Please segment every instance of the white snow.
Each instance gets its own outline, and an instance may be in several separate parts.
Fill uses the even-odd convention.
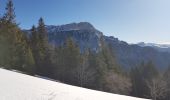
[[[83,88],[73,86],[47,80],[19,73],[10,71],[4,69],[0,69],[0,100],[143,100],[145,99],[141,99],[127,96],[123,96],[109,93],[101,92]]]
[[[162,44],[150,43],[149,43],[140,42],[136,44],[142,47],[152,47],[165,48],[170,48],[170,44]]]

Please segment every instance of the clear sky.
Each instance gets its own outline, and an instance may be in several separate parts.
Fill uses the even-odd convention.
[[[26,28],[26,29],[30,28],[33,24],[37,24],[37,20],[42,16],[45,20],[46,24],[51,25],[58,25],[65,24],[73,22],[80,22],[85,21],[89,22],[95,26],[98,30],[102,31],[105,35],[117,37],[121,40],[126,41],[130,43],[134,43],[144,41],[144,42],[165,43],[170,43],[170,0],[13,0],[15,5],[16,12],[17,18],[17,22],[19,22],[21,28]],[[2,14],[5,4],[6,0],[0,0],[0,14]]]

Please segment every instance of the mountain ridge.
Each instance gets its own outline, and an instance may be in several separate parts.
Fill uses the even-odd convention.
[[[140,42],[136,44],[142,47],[152,47],[157,50],[161,52],[166,52],[170,53],[170,44],[164,44],[150,43]]]
[[[94,26],[87,22],[82,22],[78,23],[74,23],[63,25],[58,26],[50,25],[46,25],[46,28],[48,33],[49,39],[49,43],[58,46],[63,45],[67,38],[70,37],[71,37],[80,48],[81,51],[84,51],[85,49],[89,49],[93,51],[97,52],[101,50],[101,38],[103,38],[106,43],[110,45],[108,46],[112,46],[114,54],[116,55],[117,60],[121,66],[128,69],[138,65],[142,62],[146,62],[151,60],[158,68],[163,69],[169,66],[170,65],[169,60],[170,62],[170,53],[164,52],[162,52],[152,47],[145,46],[143,47],[137,44],[128,44],[128,43],[124,41],[120,41],[119,39],[112,36],[106,36],[101,32],[97,30]],[[30,32],[28,31],[27,31],[28,33]]]

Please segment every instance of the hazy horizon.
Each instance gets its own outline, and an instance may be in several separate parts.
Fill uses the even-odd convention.
[[[113,36],[118,38],[129,43],[136,43],[140,42],[153,43],[166,44],[170,44],[170,19],[169,21],[170,15],[169,11],[170,7],[170,1],[166,0],[109,0],[104,1],[102,0],[68,0],[50,0],[46,1],[38,0],[29,0],[25,1],[21,0],[14,0],[15,10],[18,23],[19,21],[21,29],[29,29],[34,23],[36,26],[39,17],[43,17],[47,25],[59,25],[66,24],[74,22],[89,22],[95,27],[106,35],[109,36]],[[1,16],[5,6],[7,0],[0,0],[1,3],[0,8]]]

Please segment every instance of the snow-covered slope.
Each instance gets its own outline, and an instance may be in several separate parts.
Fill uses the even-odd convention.
[[[2,69],[0,69],[0,100],[145,100],[132,97],[124,96],[113,94],[102,92],[91,90],[73,86],[68,85],[60,83],[47,80],[34,77],[22,74],[15,72],[9,71]]]

